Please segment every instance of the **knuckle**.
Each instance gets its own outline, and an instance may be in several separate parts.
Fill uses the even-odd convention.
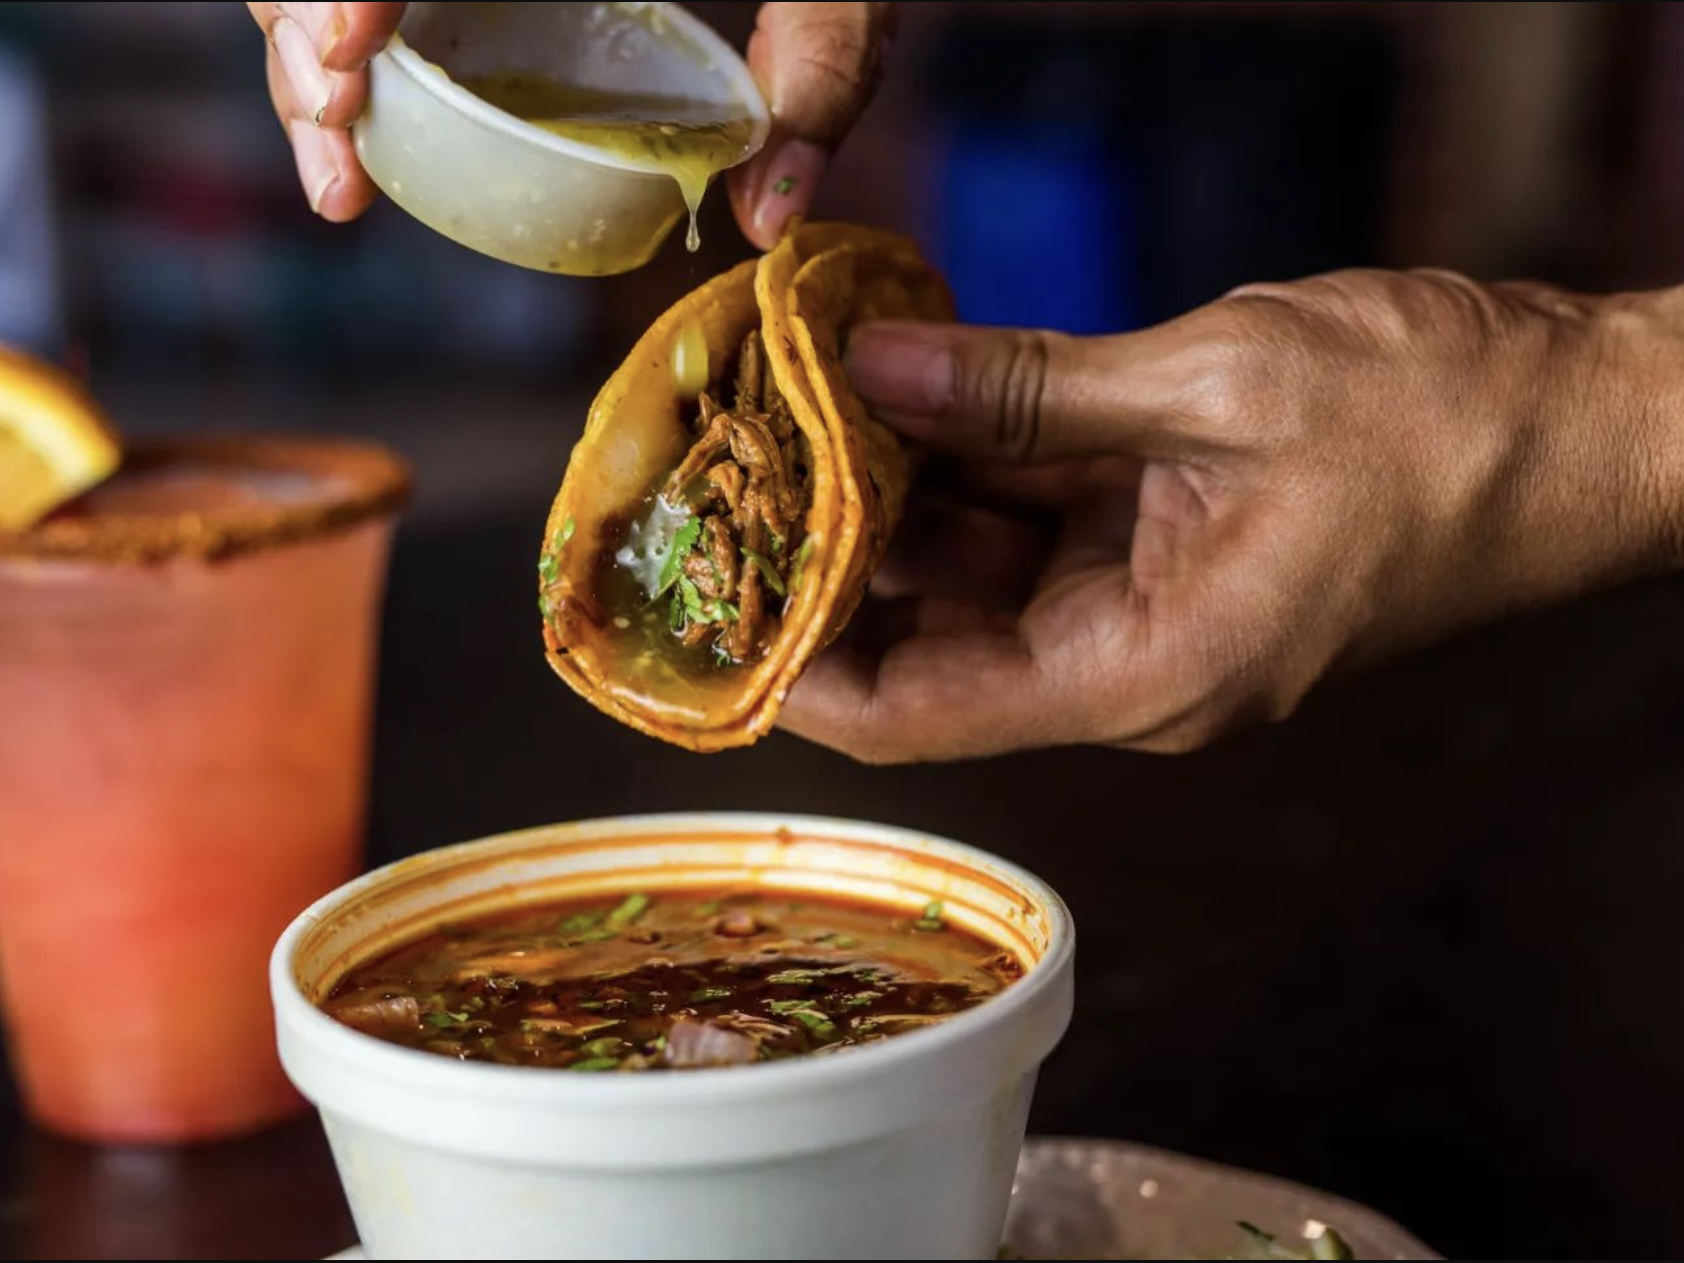
[[[1334,314],[1342,282],[1330,277],[1278,286],[1268,286],[1213,305],[1204,314],[1201,335],[1191,351],[1183,377],[1179,408],[1215,437],[1238,443],[1280,445],[1301,436],[1305,419],[1315,413],[1314,402],[1332,388],[1339,359],[1349,351],[1343,340],[1350,327]]]
[[[1326,334],[1333,328],[1359,326],[1376,312],[1391,307],[1400,275],[1373,269],[1351,269],[1326,273],[1291,282],[1241,286],[1224,300],[1231,306],[1261,319],[1278,338],[1300,341]]]
[[[1111,744],[1120,748],[1161,755],[1177,755],[1190,753],[1202,748],[1215,738],[1221,727],[1212,720],[1212,699],[1195,683],[1189,680],[1183,687],[1166,692],[1145,709],[1137,710],[1125,731],[1112,737]]]
[[[1209,748],[1232,732],[1252,721],[1267,717],[1219,685],[1215,690],[1145,731],[1126,744],[1144,752],[1167,755],[1187,755]]]
[[[1235,286],[1224,293],[1218,301],[1219,303],[1229,303],[1240,300],[1253,300],[1289,303],[1295,301],[1296,296],[1293,282],[1252,282]]]
[[[1209,616],[1215,607],[1205,606],[1206,614],[1176,667],[1164,670],[1150,706],[1138,712],[1133,727],[1118,744],[1153,754],[1187,754],[1207,748],[1235,730],[1257,722],[1284,719],[1294,711],[1304,692],[1293,673],[1292,644],[1286,632],[1247,632],[1248,620],[1231,621]],[[1219,594],[1222,606],[1244,601],[1240,593],[1230,591]]]
[[[849,35],[827,24],[811,30],[794,59],[795,69],[803,76],[825,80],[834,89],[852,90],[862,79],[866,68],[865,59]]]
[[[788,44],[787,54],[779,59],[779,82],[800,98],[795,112],[810,116],[802,120],[808,138],[827,145],[839,139],[880,77],[886,40],[881,24],[871,13],[868,5],[820,5],[781,35]]]
[[[961,374],[970,398],[964,401],[968,410],[991,423],[995,445],[1007,458],[1024,461],[1033,459],[1041,443],[1043,403],[1051,354],[1051,336],[1035,330],[1012,334],[1003,353],[987,355],[978,362],[974,371]]]
[[[1406,275],[1416,280],[1441,289],[1448,293],[1471,293],[1481,289],[1479,285],[1466,276],[1448,269],[1439,267],[1416,267],[1407,270]]]
[[[1409,287],[1395,293],[1399,323],[1412,332],[1422,329],[1471,329],[1480,336],[1489,336],[1497,333],[1508,324],[1511,308],[1502,291],[1479,283],[1464,275],[1441,268],[1417,268],[1398,280]]]
[[[877,767],[885,767],[905,764],[913,761],[914,756],[908,749],[879,734],[856,742],[843,752],[860,764]]]
[[[1287,281],[1256,282],[1240,285],[1229,291],[1220,302],[1239,304],[1250,303],[1275,305],[1299,314],[1310,314],[1327,305],[1338,302],[1343,295],[1360,286],[1369,273],[1362,269],[1345,269]]]
[[[907,740],[912,730],[896,716],[896,708],[879,692],[865,697],[843,732],[838,733],[835,748],[858,763],[869,766],[890,766],[911,761],[914,755]]]
[[[1285,722],[1296,714],[1315,685],[1326,673],[1332,654],[1322,654],[1306,657],[1302,645],[1290,647],[1283,644],[1278,652],[1274,669],[1267,678],[1255,682],[1245,696],[1244,705],[1236,708],[1236,714],[1270,724]]]
[[[1183,756],[1194,753],[1204,748],[1215,738],[1200,727],[1184,723],[1153,732],[1122,744],[1127,748],[1140,752],[1164,756]]]
[[[1199,346],[1182,380],[1180,408],[1216,428],[1227,428],[1257,406],[1271,385],[1275,368],[1270,363],[1266,345],[1251,319],[1226,317]]]
[[[1218,693],[1205,709],[1203,720],[1214,725],[1217,733],[1255,724],[1275,724],[1283,722],[1295,715],[1322,670],[1303,658],[1302,645],[1287,644],[1284,637],[1272,647],[1259,650],[1249,662],[1236,665],[1227,675]]]

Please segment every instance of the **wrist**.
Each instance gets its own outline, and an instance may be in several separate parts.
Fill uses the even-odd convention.
[[[1684,286],[1672,289],[1612,295],[1596,300],[1586,354],[1580,355],[1573,395],[1595,417],[1597,435],[1617,468],[1609,488],[1618,499],[1607,508],[1620,527],[1627,571],[1636,574],[1684,569]]]

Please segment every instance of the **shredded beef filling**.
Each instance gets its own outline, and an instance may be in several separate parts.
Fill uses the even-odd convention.
[[[687,646],[711,645],[718,659],[738,664],[758,662],[776,636],[795,570],[808,497],[809,464],[805,442],[773,378],[758,330],[747,335],[739,352],[732,407],[725,411],[716,400],[717,390],[700,394],[692,447],[659,493],[670,506],[687,508],[700,521],[700,529],[682,534],[671,608],[673,633]]]

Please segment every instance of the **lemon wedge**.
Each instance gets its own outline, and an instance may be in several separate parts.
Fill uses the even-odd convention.
[[[58,507],[109,476],[118,466],[121,451],[115,432],[101,410],[76,381],[54,366],[0,347],[0,530],[16,531],[27,528]]]

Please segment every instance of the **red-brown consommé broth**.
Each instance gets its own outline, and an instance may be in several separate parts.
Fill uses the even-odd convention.
[[[749,1063],[852,1048],[942,1020],[985,1000],[1022,975],[1021,963],[996,945],[948,923],[937,902],[911,914],[870,904],[791,893],[695,890],[547,903],[452,923],[350,970],[321,1005],[329,1014],[371,1036],[458,1059],[594,1071],[664,1069]]]

